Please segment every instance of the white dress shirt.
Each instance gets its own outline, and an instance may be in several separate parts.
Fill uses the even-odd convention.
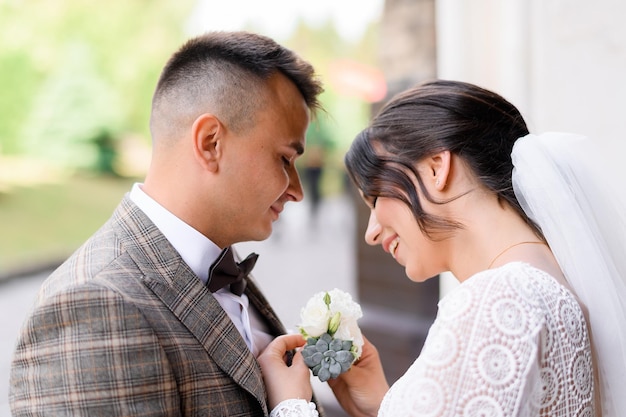
[[[140,183],[134,184],[130,193],[130,199],[138,206],[163,234],[202,282],[206,283],[208,279],[208,272],[211,265],[221,253],[221,249],[205,236],[167,210],[143,191]],[[213,294],[242,336],[252,353],[257,357],[273,338],[257,310],[249,305],[248,297],[244,294],[238,296],[230,292],[227,288],[223,288]]]

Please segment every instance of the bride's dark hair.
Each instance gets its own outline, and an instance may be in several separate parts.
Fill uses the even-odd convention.
[[[447,150],[461,157],[483,185],[497,195],[499,200],[508,203],[541,236],[540,231],[525,214],[515,196],[512,184],[512,170],[511,151],[516,140],[530,133],[518,109],[498,94],[468,83],[442,80],[436,80],[420,84],[393,97],[380,111],[365,130],[358,134],[345,157],[345,163],[349,176],[367,199],[373,199],[379,196],[394,198],[403,201],[410,207],[419,226],[423,232],[432,237],[433,233],[450,231],[462,226],[454,221],[434,216],[424,211],[415,188],[415,178],[424,197],[430,202],[442,204],[452,200],[442,201],[436,200],[428,193],[420,176],[415,167],[415,163],[440,151]]]

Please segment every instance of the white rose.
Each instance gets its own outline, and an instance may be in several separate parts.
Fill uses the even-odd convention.
[[[334,335],[334,338],[345,340],[351,340],[356,348],[356,358],[360,357],[362,351],[362,347],[364,343],[363,337],[359,327],[356,320],[349,319],[351,320],[342,320],[342,321],[337,331]]]
[[[356,321],[363,316],[360,305],[353,301],[352,297],[350,294],[338,289],[334,289],[328,292],[331,301],[330,306],[331,316],[340,311],[343,320],[347,320],[351,319]]]
[[[331,317],[331,313],[324,300],[325,292],[321,292],[313,296],[307,303],[305,307],[301,309],[301,323],[299,326],[305,337],[318,337],[327,332],[328,328],[328,324]]]
[[[357,320],[363,316],[360,305],[353,300],[350,294],[338,289],[334,289],[328,292],[330,299],[330,310],[331,316],[335,315],[337,312],[341,313],[341,320],[338,329],[332,337],[343,340],[351,340],[356,348],[357,357],[361,355],[362,347],[364,342]]]

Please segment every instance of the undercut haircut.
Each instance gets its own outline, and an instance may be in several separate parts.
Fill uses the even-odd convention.
[[[254,123],[256,111],[263,105],[266,91],[265,82],[274,74],[281,73],[295,84],[312,113],[321,108],[318,98],[323,89],[313,67],[292,51],[268,37],[244,31],[224,32],[209,32],[189,40],[169,59],[162,71],[153,96],[150,129],[155,140],[161,137],[175,137],[184,129],[188,128],[198,116],[204,113],[214,113],[231,131],[240,132]]]

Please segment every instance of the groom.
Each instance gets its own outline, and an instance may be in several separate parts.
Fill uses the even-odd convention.
[[[162,72],[153,97],[150,124],[153,143],[153,159],[144,183],[133,185],[108,222],[46,280],[20,333],[11,371],[10,405],[13,415],[157,416],[265,416],[269,414],[261,372],[255,357],[284,329],[259,290],[240,267],[252,267],[254,256],[238,266],[233,263],[230,246],[237,242],[267,239],[286,202],[300,201],[304,195],[294,162],[303,152],[310,113],[319,108],[318,96],[322,90],[311,65],[266,37],[243,32],[215,32],[192,39],[171,57]],[[236,282],[231,285],[220,270],[230,270]]]

